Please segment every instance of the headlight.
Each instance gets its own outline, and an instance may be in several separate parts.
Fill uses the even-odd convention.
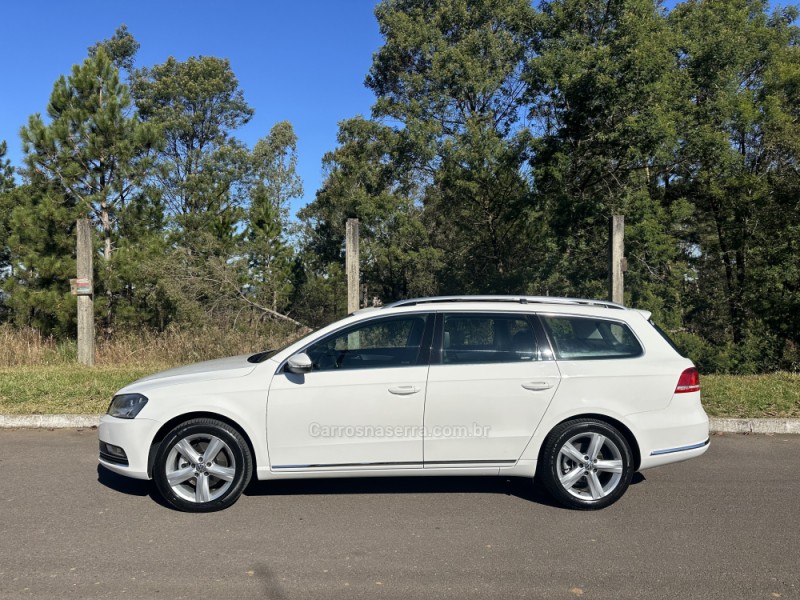
[[[149,400],[141,394],[121,394],[113,398],[107,411],[107,415],[115,417],[129,419],[136,417]]]

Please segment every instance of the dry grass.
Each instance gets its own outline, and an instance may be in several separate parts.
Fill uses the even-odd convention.
[[[121,334],[111,339],[98,340],[96,351],[96,367],[87,367],[76,364],[77,345],[74,340],[60,341],[44,336],[34,329],[17,329],[0,325],[0,414],[36,414],[101,413],[105,411],[114,392],[137,379],[151,373],[180,365],[227,356],[246,354],[281,346],[297,335],[290,329],[275,327],[268,331],[224,329],[175,329],[162,333],[145,332]]]
[[[228,356],[251,353],[281,346],[298,335],[290,329],[277,325],[265,330],[251,329],[247,330],[223,328],[174,328],[161,333],[147,331],[117,334],[111,339],[99,339],[96,348],[96,365],[103,367],[114,366],[128,368],[173,366]],[[11,367],[75,365],[78,346],[74,340],[58,341],[33,329],[18,329],[7,326],[0,326],[0,369]]]

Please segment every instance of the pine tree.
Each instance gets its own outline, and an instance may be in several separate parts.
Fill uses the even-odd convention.
[[[134,71],[131,78],[133,93],[141,118],[160,127],[165,139],[152,175],[153,183],[159,189],[167,211],[179,228],[179,243],[190,246],[198,239],[197,232],[207,232],[218,248],[204,250],[223,254],[232,248],[238,227],[244,216],[243,206],[246,200],[246,181],[249,165],[249,153],[242,143],[232,137],[232,132],[249,121],[254,113],[246,102],[228,60],[211,57],[193,57],[182,63],[171,57],[165,63]]]
[[[375,10],[385,42],[376,54],[366,84],[377,96],[372,116],[385,120],[403,136],[406,156],[421,185],[426,224],[431,229],[432,243],[447,255],[444,272],[439,274],[443,291],[474,292],[519,292],[523,283],[525,266],[533,262],[527,240],[532,236],[531,185],[527,167],[529,135],[524,123],[523,101],[527,83],[523,77],[536,13],[527,0],[449,0],[443,3],[420,0],[384,0]]]
[[[625,214],[629,288],[634,304],[646,306],[664,317],[664,311],[680,312],[675,292],[681,281],[680,248],[674,237],[687,217],[686,207],[663,202],[664,184],[674,163],[673,155],[677,140],[673,107],[677,70],[666,20],[651,0],[590,1],[580,0],[558,0],[542,3],[534,55],[526,72],[530,82],[528,102],[533,120],[542,133],[535,142],[532,163],[536,185],[536,202],[548,225],[540,242],[548,248],[537,277],[551,294],[605,297],[607,288],[608,225],[612,214]]]
[[[360,223],[361,281],[366,286],[369,300],[375,298],[387,302],[410,296],[431,295],[436,292],[435,276],[441,265],[441,251],[431,247],[429,233],[418,198],[418,189],[403,159],[404,138],[391,128],[371,120],[356,118],[341,122],[338,135],[339,147],[323,157],[326,178],[314,201],[298,213],[304,225],[300,295],[297,299],[309,323],[321,324],[341,315],[346,309],[346,288],[344,282],[344,249],[345,223],[348,218],[358,218]]]
[[[244,239],[244,250],[247,256],[251,291],[257,303],[279,313],[285,312],[293,288],[292,277],[294,253],[287,236],[289,229],[289,203],[291,199],[301,197],[303,193],[302,183],[296,172],[297,156],[297,138],[289,121],[274,125],[268,136],[258,141],[253,150],[252,156],[255,179],[251,184],[250,203]]]
[[[14,177],[14,170],[9,160],[5,158],[7,150],[7,145],[5,141],[0,141],[0,282],[7,276],[10,265],[10,252],[8,246],[8,241],[10,234],[10,214],[13,207],[13,199],[11,192],[16,185]],[[4,303],[2,294],[0,291],[0,321],[5,318]]]
[[[139,43],[129,31],[126,25],[122,24],[115,32],[111,38],[99,42],[88,48],[90,57],[94,57],[101,48],[106,52],[114,65],[120,71],[126,70],[129,74],[132,71],[136,55],[140,47]]]
[[[65,194],[73,199],[99,224],[103,239],[103,256],[106,262],[110,261],[113,249],[113,235],[117,214],[137,191],[142,179],[148,153],[157,142],[154,129],[142,124],[127,114],[132,106],[127,87],[119,82],[118,72],[103,49],[98,49],[94,56],[85,60],[83,64],[74,66],[69,77],[62,77],[56,82],[48,106],[49,124],[38,114],[31,116],[27,126],[21,129],[26,164],[31,173],[37,173],[61,186]]]
[[[62,77],[55,83],[48,107],[49,123],[38,114],[31,116],[26,127],[21,130],[27,168],[25,174],[32,186],[46,186],[38,194],[52,200],[51,187],[62,189],[62,198],[77,206],[79,215],[91,217],[100,230],[102,241],[103,269],[99,271],[101,288],[105,290],[104,299],[97,308],[105,311],[108,327],[113,317],[115,288],[112,255],[119,242],[118,233],[120,218],[130,203],[142,194],[141,187],[150,152],[158,142],[157,132],[153,127],[139,122],[131,113],[131,100],[126,86],[120,83],[118,73],[104,49],[100,48],[80,65],[75,65],[68,77]]]
[[[800,341],[800,321],[794,318],[798,304],[798,250],[796,242],[799,221],[796,194],[798,148],[796,126],[800,100],[797,94],[799,28],[793,24],[799,14],[795,7],[770,14],[766,0],[733,0],[719,5],[704,2],[679,4],[669,17],[679,42],[678,53],[683,81],[680,89],[682,138],[677,152],[680,164],[670,193],[688,198],[695,211],[690,259],[697,272],[697,284],[689,289],[693,310],[689,316],[691,328],[719,349],[715,368],[751,372],[780,366],[783,349]]]
[[[37,173],[32,173],[29,182],[17,187],[9,194],[13,207],[9,216],[10,235],[8,241],[11,257],[11,270],[3,286],[11,320],[18,325],[34,327],[46,333],[61,337],[74,335],[76,312],[75,298],[69,294],[69,278],[75,276],[75,222],[84,210],[72,196],[65,195],[61,186]]]

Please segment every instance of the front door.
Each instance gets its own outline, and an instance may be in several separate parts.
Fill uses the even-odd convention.
[[[281,372],[274,377],[269,391],[267,417],[267,439],[271,468],[276,471],[311,470],[421,468],[423,457],[422,427],[430,344],[434,319],[425,312],[371,319],[333,333],[310,345],[306,350],[314,365],[312,372],[303,375]]]

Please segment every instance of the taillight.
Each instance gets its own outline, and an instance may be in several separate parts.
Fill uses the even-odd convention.
[[[696,392],[700,391],[699,371],[693,367],[684,370],[680,377],[675,390],[675,394],[680,393]]]

